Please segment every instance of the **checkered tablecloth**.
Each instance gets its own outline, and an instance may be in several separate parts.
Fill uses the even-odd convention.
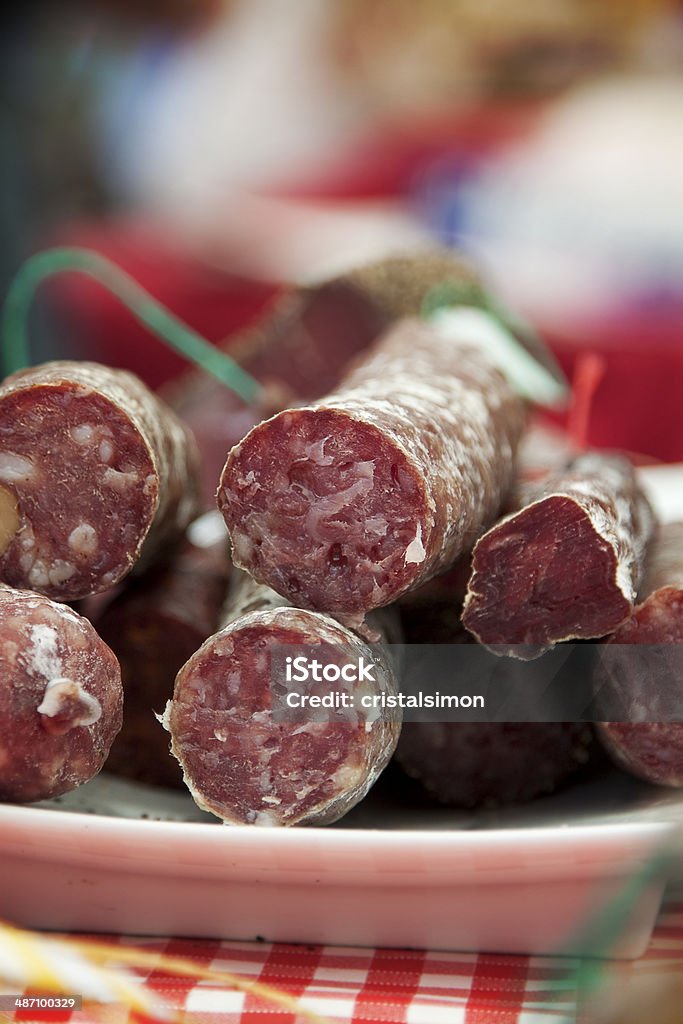
[[[274,986],[301,999],[303,1004],[336,1024],[554,1024],[576,1020],[576,961],[569,959],[400,950],[176,939],[146,939],[118,936],[108,941],[187,958],[202,966],[235,973]],[[150,973],[136,972],[141,985],[156,993],[165,1005],[184,1011],[188,1024],[303,1024],[306,1018],[281,1009],[262,999],[204,981],[178,978],[157,969]],[[683,972],[683,898],[679,892],[665,904],[646,956],[637,962],[607,965],[606,971],[618,972],[621,979],[628,973],[651,970],[658,963]],[[70,1014],[73,1024],[92,1024],[93,1015],[86,1010]],[[121,1013],[107,1019],[122,1024],[135,1019],[121,1008]]]

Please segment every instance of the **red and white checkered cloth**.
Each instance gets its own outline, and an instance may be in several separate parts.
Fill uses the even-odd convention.
[[[575,960],[571,959],[320,946],[179,939],[148,939],[117,937],[108,941],[191,959],[199,965],[230,972],[274,986],[301,999],[304,1006],[337,1024],[562,1024],[576,1020]],[[203,981],[199,982],[157,971],[137,974],[142,985],[157,994],[163,1004],[185,1012],[187,1024],[304,1024],[307,1019],[251,995]],[[646,956],[632,964],[621,962],[614,970],[632,972],[660,962],[683,971],[683,900],[677,892],[677,899],[666,902]],[[85,1010],[70,1014],[72,1024],[92,1024],[94,1018]],[[122,1009],[115,1024],[134,1020]]]

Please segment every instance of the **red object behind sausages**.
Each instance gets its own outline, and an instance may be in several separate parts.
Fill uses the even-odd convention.
[[[554,328],[543,329],[543,334],[569,379],[573,379],[576,364],[587,352],[597,353],[604,361],[604,374],[594,397],[587,426],[587,442],[592,447],[624,450],[642,454],[663,462],[683,461],[683,418],[681,414],[681,396],[683,390],[683,313],[678,309],[660,311],[651,309],[646,311],[630,310],[625,314],[571,334]]]
[[[82,247],[103,255],[129,274],[156,299],[206,339],[217,344],[250,324],[281,287],[277,284],[248,278],[211,267],[195,258],[160,226],[142,221],[77,223],[50,240],[50,244]],[[71,339],[71,348],[65,355],[82,357],[134,372],[152,388],[157,388],[186,370],[189,364],[135,319],[121,301],[96,281],[80,273],[64,273],[46,285],[54,309],[64,322],[61,333]]]

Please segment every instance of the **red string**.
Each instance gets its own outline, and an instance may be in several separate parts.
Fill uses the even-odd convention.
[[[588,447],[588,432],[595,394],[606,372],[607,364],[605,357],[594,352],[589,352],[578,357],[575,365],[572,384],[572,398],[567,417],[567,432],[570,443],[575,450],[582,451]]]

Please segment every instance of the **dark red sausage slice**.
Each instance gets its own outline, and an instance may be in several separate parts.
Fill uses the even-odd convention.
[[[405,319],[389,331],[368,356],[347,378],[338,392],[311,406],[285,411],[253,429],[230,453],[219,485],[218,502],[231,534],[234,562],[299,606],[328,611],[357,624],[367,611],[388,604],[449,566],[495,518],[512,482],[516,449],[525,423],[525,407],[502,375],[477,347],[444,339],[428,323]]]
[[[90,623],[66,606],[29,591],[17,591],[0,584],[0,799],[7,801],[36,801],[60,795],[89,780],[101,770],[115,736],[121,727],[123,698],[119,665],[113,653],[98,636]]]
[[[54,362],[13,375],[0,386],[0,543],[0,580],[64,600],[74,600],[108,589],[126,575],[139,559],[147,563],[181,536],[198,509],[198,458],[193,439],[174,414],[133,375],[87,362]]]
[[[655,528],[654,514],[637,482],[634,467],[624,458],[590,453],[576,458],[567,471],[553,476],[528,491],[525,507],[502,520],[479,539],[473,551],[473,566],[462,620],[469,632],[497,653],[524,658],[533,658],[562,641],[606,636],[630,614],[643,573],[647,548]]]
[[[246,580],[232,607],[229,624],[206,642],[178,673],[172,702],[168,706],[163,720],[172,737],[172,749],[183,769],[185,781],[198,805],[230,823],[278,826],[334,822],[362,799],[388,763],[397,742],[400,724],[395,715],[381,711],[370,714],[357,706],[320,720],[304,715],[295,722],[275,721],[272,714],[270,652],[274,645],[314,645],[321,653],[321,660],[331,661],[331,652],[342,650],[345,657],[373,659],[372,651],[357,636],[330,617],[290,607],[265,588]],[[390,661],[372,659],[377,663],[374,683],[364,682],[367,693],[395,693],[396,683]],[[301,684],[304,692],[326,693],[331,685]]]

